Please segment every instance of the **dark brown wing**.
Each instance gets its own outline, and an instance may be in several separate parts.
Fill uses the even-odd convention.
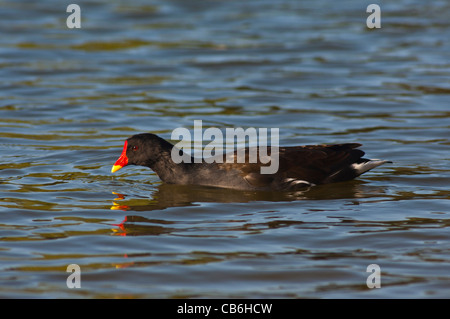
[[[315,184],[321,184],[337,180],[334,179],[339,172],[348,168],[354,163],[358,162],[360,158],[364,155],[364,152],[356,148],[361,146],[361,144],[354,143],[348,144],[326,145],[319,145],[307,146],[301,151],[294,148],[287,148],[284,154],[280,154],[280,172],[284,178],[294,178],[302,180]],[[354,176],[344,177],[342,180],[354,178]]]
[[[257,163],[249,163],[249,149],[247,148],[245,154],[245,163],[238,163],[237,152],[225,154],[224,160],[224,164],[219,164],[219,168],[229,170],[239,170],[242,177],[250,184],[255,187],[260,188],[268,187],[281,189],[288,188],[295,185],[302,186],[310,184],[321,184],[334,181],[333,176],[338,177],[341,171],[346,169],[352,164],[358,161],[365,153],[357,148],[362,144],[352,143],[347,144],[325,145],[311,145],[291,147],[280,147],[278,151],[272,154],[275,158],[278,154],[279,167],[275,174],[261,174],[261,167],[270,165],[270,161],[258,152]],[[356,176],[339,176],[343,180],[352,178]]]

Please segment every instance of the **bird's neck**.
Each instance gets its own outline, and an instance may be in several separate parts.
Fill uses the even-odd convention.
[[[165,149],[159,153],[159,156],[156,161],[148,165],[160,178],[163,181],[170,184],[177,183],[181,183],[188,182],[183,180],[187,178],[186,172],[190,170],[191,164],[189,164],[193,162],[191,157],[180,150],[173,146],[172,147]]]

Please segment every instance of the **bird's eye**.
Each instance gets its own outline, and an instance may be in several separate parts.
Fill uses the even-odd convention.
[[[132,151],[137,151],[138,150],[138,146],[134,145],[136,146],[132,146]]]

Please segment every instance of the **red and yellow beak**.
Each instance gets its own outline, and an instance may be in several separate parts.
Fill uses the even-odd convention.
[[[125,141],[124,147],[122,152],[120,156],[113,166],[111,170],[112,174],[113,173],[119,170],[128,164],[128,159],[126,155],[127,145],[127,141]]]

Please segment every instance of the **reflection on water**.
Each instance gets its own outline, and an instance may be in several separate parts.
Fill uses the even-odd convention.
[[[357,1],[342,0],[338,7],[327,1],[255,0],[237,1],[126,1],[93,1],[81,3],[82,29],[66,29],[67,12],[50,0],[30,1],[4,0],[0,12],[0,79],[0,297],[162,298],[194,297],[379,298],[449,298],[449,148],[450,43],[448,39],[450,2],[402,0],[381,3],[382,29],[367,30],[365,6]],[[368,157],[392,160],[394,164],[383,166],[349,182],[314,187],[293,193],[240,192],[231,190],[162,184],[153,171],[132,167],[112,177],[109,171],[128,136],[149,131],[168,139],[176,127],[192,128],[193,120],[202,120],[204,127],[280,128],[280,145],[360,142]],[[67,264],[79,264],[82,272],[82,289],[67,289]],[[382,267],[382,289],[368,289],[366,267],[373,263]]]
[[[303,191],[289,192],[240,191],[235,190],[201,186],[162,184],[158,185],[148,198],[135,198],[128,200],[126,195],[113,192],[116,197],[110,210],[145,212],[158,211],[173,207],[183,207],[204,205],[208,203],[237,203],[266,202],[284,202],[308,200],[320,200],[366,198],[375,198],[387,195],[382,187],[373,187],[362,181],[355,180],[351,181],[311,187]],[[123,236],[130,235],[134,236],[143,235],[157,235],[177,232],[178,228],[170,228],[171,222],[164,220],[158,220],[136,215],[126,215],[121,223],[116,225],[118,228],[113,230],[115,234]],[[274,225],[271,220],[267,225]]]
[[[111,209],[113,210],[136,211],[146,211],[166,209],[172,207],[191,206],[197,203],[245,203],[257,201],[266,201],[277,202],[302,200],[341,199],[372,197],[382,196],[386,194],[381,187],[372,187],[363,181],[357,180],[353,181],[308,187],[301,191],[289,192],[242,191],[229,189],[191,185],[176,185],[163,183],[157,186],[153,192],[149,194],[149,198],[126,200],[126,195],[113,192],[117,196]]]

